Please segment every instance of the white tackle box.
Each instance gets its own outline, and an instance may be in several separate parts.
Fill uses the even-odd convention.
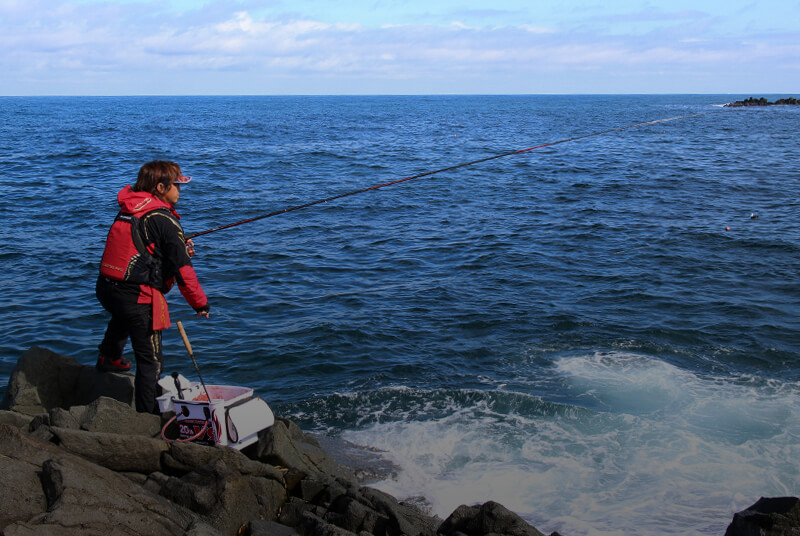
[[[229,446],[237,449],[241,449],[257,441],[259,432],[274,424],[274,415],[265,401],[253,395],[253,389],[245,387],[213,385],[206,385],[207,393],[200,382],[191,382],[181,375],[174,374],[163,378],[158,382],[164,393],[157,398],[160,412],[175,412],[174,420],[178,429],[178,437],[173,441],[192,441],[200,444]]]

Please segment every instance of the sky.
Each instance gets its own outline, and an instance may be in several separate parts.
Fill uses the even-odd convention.
[[[0,95],[215,95],[420,94],[653,94],[690,93],[800,96],[800,0],[627,0],[219,0],[0,0]]]

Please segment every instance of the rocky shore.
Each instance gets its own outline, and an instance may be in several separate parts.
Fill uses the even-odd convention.
[[[763,97],[757,99],[753,97],[750,97],[744,100],[725,104],[725,107],[738,107],[761,106],[784,105],[800,105],[800,100],[793,98],[779,99],[774,102],[769,101]]]
[[[322,449],[318,441],[288,420],[279,418],[274,425],[260,433],[258,442],[241,451],[224,447],[165,441],[160,434],[167,417],[136,413],[132,407],[133,387],[131,374],[99,374],[94,368],[36,346],[21,357],[11,377],[0,415],[0,466],[4,480],[0,490],[0,530],[4,536],[125,534],[129,535],[350,536],[476,536],[493,535],[538,536],[544,534],[496,502],[459,507],[444,521],[363,484],[356,476],[358,469],[340,465]],[[800,498],[761,499],[749,509],[735,515],[726,536],[800,534]]]

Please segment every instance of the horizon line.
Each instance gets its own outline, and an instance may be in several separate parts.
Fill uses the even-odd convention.
[[[591,93],[546,93],[541,93],[383,93],[332,93],[328,94],[316,93],[253,93],[231,94],[217,93],[199,94],[163,94],[153,93],[131,94],[38,94],[34,95],[24,94],[1,94],[0,98],[123,98],[146,97],[286,97],[448,97],[459,96],[470,97],[519,96],[713,96],[717,95],[724,96],[757,95],[783,95],[792,94],[792,92],[752,92],[748,93],[716,92],[641,93],[609,93],[605,92]]]

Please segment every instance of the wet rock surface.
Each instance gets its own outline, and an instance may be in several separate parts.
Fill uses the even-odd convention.
[[[796,497],[777,497],[775,498],[761,498],[755,503],[746,509],[735,514],[733,520],[726,530],[725,536],[800,536],[800,500]]]

